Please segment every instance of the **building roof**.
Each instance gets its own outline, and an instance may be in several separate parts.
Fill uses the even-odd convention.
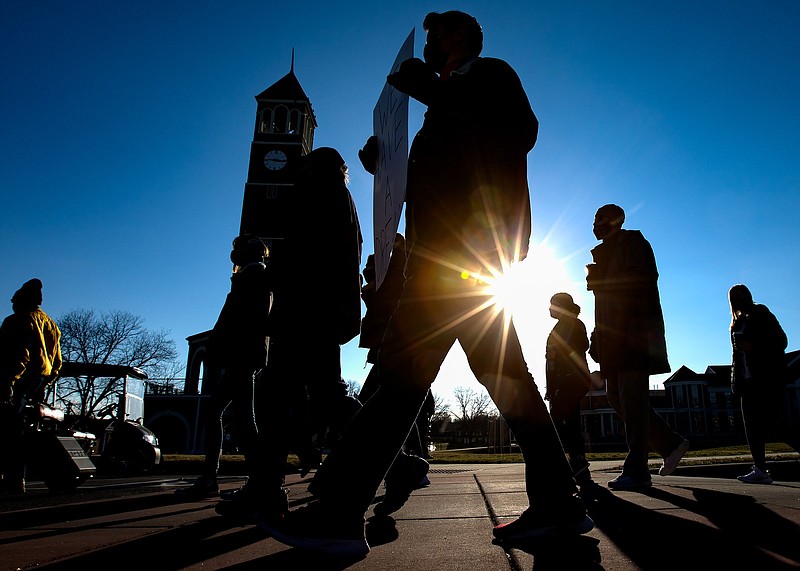
[[[708,365],[703,374],[698,374],[686,366],[682,366],[672,375],[664,381],[665,387],[669,384],[678,382],[705,381],[708,387],[721,387],[730,385],[731,373],[731,364],[723,365]],[[795,350],[786,353],[785,357],[790,379],[800,379],[800,350]]]
[[[292,70],[279,80],[256,96],[256,100],[259,101],[267,99],[272,100],[289,100],[294,101],[301,100],[309,102],[309,100]]]

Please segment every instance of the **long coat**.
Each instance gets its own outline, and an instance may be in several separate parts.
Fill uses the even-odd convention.
[[[275,279],[274,299],[270,321],[270,332],[276,339],[287,330],[307,329],[310,336],[335,342],[342,345],[359,335],[361,318],[361,257],[363,240],[356,208],[351,195],[344,183],[320,177],[297,183],[289,198],[293,221],[285,241],[273,260]]]
[[[599,364],[604,377],[628,370],[646,370],[650,375],[670,372],[666,346],[664,321],[657,282],[658,274],[655,258],[651,245],[638,230],[619,230],[616,235],[606,239],[591,251],[595,265],[588,283],[595,296],[595,329],[593,333],[590,354]]]

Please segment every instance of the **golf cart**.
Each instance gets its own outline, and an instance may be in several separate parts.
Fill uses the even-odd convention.
[[[102,466],[112,472],[123,474],[140,473],[150,471],[161,464],[162,458],[157,438],[153,432],[143,426],[143,403],[145,388],[143,381],[147,379],[147,374],[140,369],[132,366],[86,363],[64,362],[59,377],[83,377],[123,379],[123,389],[117,409],[116,418],[105,425],[102,436],[98,442],[98,451]]]

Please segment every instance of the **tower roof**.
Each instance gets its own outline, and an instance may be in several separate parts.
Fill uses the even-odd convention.
[[[310,103],[308,98],[301,86],[292,69],[291,71],[272,85],[256,96],[256,100],[262,100],[266,99],[275,100],[303,100]]]

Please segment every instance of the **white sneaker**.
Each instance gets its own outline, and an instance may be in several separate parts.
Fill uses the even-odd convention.
[[[763,471],[759,468],[754,465],[752,471],[745,475],[739,476],[737,478],[738,480],[746,483],[765,484],[769,484],[774,483],[768,471]]]
[[[689,449],[689,440],[683,440],[670,455],[665,458],[659,470],[659,475],[664,476],[670,475],[674,472],[682,458]]]

